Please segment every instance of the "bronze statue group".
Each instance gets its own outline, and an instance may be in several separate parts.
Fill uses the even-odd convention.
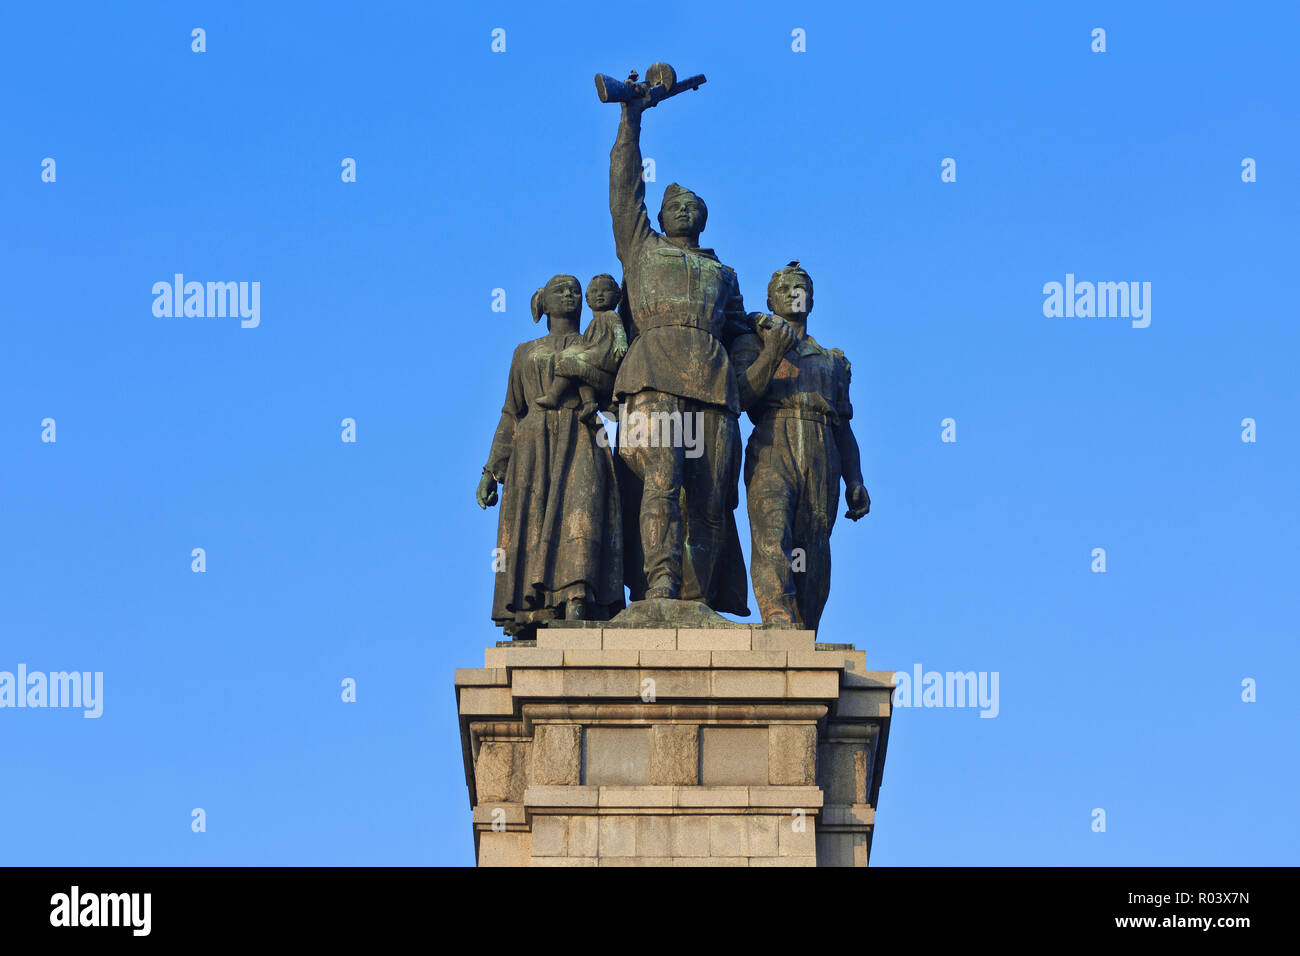
[[[840,350],[822,348],[806,329],[813,302],[813,280],[795,261],[774,273],[767,287],[767,313],[745,313],[736,273],[698,243],[708,212],[702,198],[674,184],[666,189],[656,231],[648,219],[639,140],[642,112],[653,102],[625,101],[610,166],[610,209],[623,282],[597,275],[585,291],[594,318],[580,330],[583,290],[575,276],[555,275],[532,298],[533,319],[547,318],[547,335],[518,346],[512,359],[503,410],[477,492],[479,507],[495,505],[502,485],[493,619],[516,638],[548,620],[607,620],[625,606],[625,586],[633,601],[660,599],[702,602],[714,611],[748,615],[748,586],[734,516],[742,467],[739,415],[746,412],[755,426],[742,457],[750,525],[753,588],[764,623],[817,629],[830,588],[830,537],[844,481],[847,518],[857,521],[870,507],[851,421],[850,365]],[[694,422],[702,448],[688,449],[683,442],[630,441],[621,434],[613,453],[598,412],[622,405],[623,419]]]

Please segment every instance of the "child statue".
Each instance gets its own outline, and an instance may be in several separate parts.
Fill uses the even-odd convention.
[[[583,334],[583,344],[570,347],[560,354],[566,366],[573,362],[597,369],[610,375],[614,374],[628,349],[628,341],[622,318],[618,312],[621,296],[620,284],[608,273],[593,277],[587,288],[585,298],[594,315]],[[593,420],[601,405],[594,387],[582,378],[563,375],[556,373],[549,391],[536,399],[536,404],[543,409],[557,409],[567,388],[577,387],[582,403],[577,417],[584,422]],[[535,322],[541,319],[534,301],[533,314]]]

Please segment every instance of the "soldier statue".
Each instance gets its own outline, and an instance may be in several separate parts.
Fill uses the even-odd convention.
[[[680,443],[630,442],[619,436],[619,455],[641,485],[640,500],[626,502],[637,518],[645,592],[638,595],[637,575],[628,575],[634,597],[698,600],[715,610],[748,615],[744,565],[734,521],[741,457],[739,423],[740,397],[727,350],[734,338],[750,329],[735,272],[720,262],[713,250],[700,247],[699,238],[707,222],[708,208],[698,195],[673,183],[665,190],[656,232],[648,217],[639,140],[643,111],[658,102],[654,94],[634,94],[622,101],[622,113],[610,163],[610,207],[617,254],[623,265],[629,346],[614,382],[614,400],[624,402],[626,418],[683,419],[691,415],[703,438],[703,453],[692,457]],[[629,542],[629,556],[636,553],[635,542]]]

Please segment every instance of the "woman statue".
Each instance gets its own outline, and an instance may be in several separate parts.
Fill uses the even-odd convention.
[[[522,344],[514,351],[502,414],[477,491],[477,502],[482,509],[498,504],[497,483],[503,485],[492,618],[513,636],[547,619],[604,620],[624,606],[622,521],[612,456],[599,417],[584,420],[578,388],[555,389],[557,357],[566,349],[585,346],[579,327],[583,292],[576,277],[556,274],[531,299],[534,320],[546,314],[548,335]],[[582,378],[608,401],[614,377],[592,366],[581,370]],[[542,407],[538,398],[558,397],[554,407]]]

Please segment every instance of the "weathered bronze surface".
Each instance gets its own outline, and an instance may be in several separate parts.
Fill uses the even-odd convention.
[[[813,300],[812,279],[795,261],[772,275],[768,288],[768,306],[775,314],[754,314],[756,332],[739,337],[732,347],[743,405],[755,426],[746,448],[745,477],[752,543],[751,560],[754,588],[764,623],[789,623],[816,630],[829,592],[831,565],[829,539],[835,521],[841,477],[846,485],[847,517],[855,522],[869,512],[870,500],[862,480],[859,449],[850,422],[853,412],[849,396],[850,364],[840,349],[825,349],[806,331]]]
[[[554,391],[556,359],[566,349],[588,345],[578,331],[582,289],[574,276],[557,275],[533,296],[533,316],[549,315],[547,336],[519,345],[512,358],[503,410],[476,495],[480,508],[496,505],[498,483],[504,485],[498,533],[497,570],[492,617],[511,634],[552,617],[603,618],[623,607],[622,523],[611,452],[596,439],[604,427],[582,417],[582,400],[574,389],[563,389],[555,407],[543,408],[538,400]]]
[[[647,214],[639,139],[644,110],[706,81],[699,75],[678,81],[670,65],[656,63],[643,82],[596,76],[601,101],[621,103],[621,116],[610,162],[609,199],[615,246],[624,277],[596,276],[586,290],[593,319],[580,334],[581,288],[574,276],[556,275],[533,297],[533,318],[549,315],[547,336],[519,346],[512,361],[507,397],[476,499],[482,508],[497,504],[497,483],[504,483],[493,619],[521,637],[545,621],[605,620],[623,609],[625,583],[634,603],[619,618],[629,624],[682,620],[693,626],[721,626],[717,611],[747,615],[748,585],[734,518],[742,460],[738,416],[746,411],[755,425],[743,462],[752,535],[754,589],[765,625],[817,628],[830,586],[830,538],[843,479],[850,520],[862,518],[870,508],[851,422],[850,365],[841,351],[823,348],[807,331],[813,280],[796,262],[775,273],[767,289],[768,313],[746,313],[736,273],[698,243],[709,213],[702,197],[674,183],[666,188],[656,231]],[[606,442],[601,408],[620,422],[616,456]]]
[[[701,601],[717,611],[748,614],[745,574],[734,521],[740,463],[739,396],[726,347],[749,328],[736,274],[698,243],[709,213],[703,199],[674,183],[666,189],[658,219],[662,234],[649,225],[639,141],[642,111],[653,102],[625,101],[610,164],[610,206],[616,250],[623,267],[630,324],[630,348],[615,378],[614,398],[627,404],[629,418],[640,416],[647,420],[690,422],[703,437],[702,455],[688,456],[681,442],[668,444],[620,440],[619,451],[631,474],[624,487],[641,485],[638,531],[645,591],[639,594],[641,575],[631,575],[632,596]]]
[[[617,310],[621,299],[620,285],[611,275],[603,274],[592,279],[587,289],[586,300],[594,315],[583,334],[583,343],[565,349],[556,359],[556,374],[549,391],[538,399],[539,408],[550,409],[558,407],[566,388],[577,388],[582,400],[579,416],[582,420],[596,423],[597,410],[607,403],[613,380],[612,376],[629,348],[623,321]],[[602,392],[604,401],[599,400]]]

